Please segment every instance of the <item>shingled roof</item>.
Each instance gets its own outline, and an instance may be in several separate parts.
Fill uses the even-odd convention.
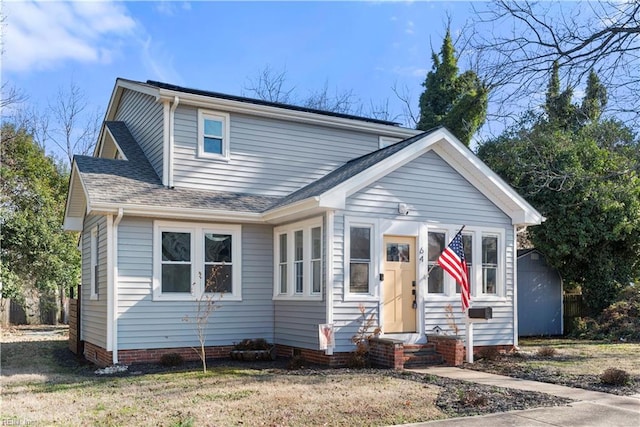
[[[178,188],[171,189],[163,186],[160,179],[126,126],[124,122],[105,122],[105,125],[110,131],[127,160],[108,159],[85,156],[75,156],[74,159],[86,190],[90,204],[119,204],[149,206],[168,206],[181,208],[209,209],[260,213],[279,200],[279,198],[239,193],[220,192]]]

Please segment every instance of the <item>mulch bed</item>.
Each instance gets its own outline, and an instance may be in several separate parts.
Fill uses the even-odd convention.
[[[586,374],[569,374],[546,368],[537,367],[533,368],[526,365],[522,361],[518,356],[507,355],[501,356],[495,360],[481,360],[477,361],[473,364],[465,364],[464,368],[523,379],[561,385],[589,390],[609,393],[619,395],[630,395],[640,393],[640,376],[635,376],[630,384],[621,386],[615,386],[602,383],[598,375]],[[527,356],[527,360],[543,360],[545,359],[535,356]],[[554,359],[560,359],[561,357],[555,356]]]

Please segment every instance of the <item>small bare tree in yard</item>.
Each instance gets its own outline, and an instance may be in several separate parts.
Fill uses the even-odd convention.
[[[214,311],[220,308],[219,302],[222,294],[217,293],[222,287],[218,285],[219,281],[224,282],[229,279],[228,274],[224,274],[224,265],[217,265],[211,267],[205,281],[205,287],[202,293],[197,297],[195,313],[193,316],[185,315],[182,320],[195,325],[196,333],[199,343],[199,348],[193,348],[197,353],[202,363],[203,373],[207,373],[206,354],[206,349],[207,331],[210,317]],[[193,294],[197,283],[192,283],[192,292]],[[199,277],[202,278],[202,273],[199,273]]]

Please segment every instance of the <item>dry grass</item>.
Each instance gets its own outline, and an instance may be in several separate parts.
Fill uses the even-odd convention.
[[[520,341],[521,352],[531,355],[536,354],[546,346],[556,350],[554,357],[541,360],[527,360],[527,364],[533,367],[542,367],[555,370],[564,374],[601,375],[606,368],[616,368],[624,370],[634,376],[640,376],[640,343],[616,343],[569,339],[525,339]]]
[[[159,426],[217,425],[286,426],[337,425],[353,426],[384,425],[433,420],[447,417],[434,405],[440,387],[407,380],[369,373],[334,373],[327,371],[310,375],[298,375],[285,372],[213,367],[209,373],[187,372],[104,378],[96,377],[61,365],[53,355],[67,347],[66,336],[55,333],[50,336],[26,333],[20,329],[3,333],[2,369],[3,402],[0,416],[3,420],[28,421],[40,424],[85,425],[148,425]]]

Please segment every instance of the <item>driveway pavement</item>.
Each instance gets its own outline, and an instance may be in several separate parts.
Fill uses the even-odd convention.
[[[527,427],[549,426],[566,427],[640,427],[640,395],[622,396],[545,383],[514,378],[471,370],[451,367],[434,367],[423,369],[412,369],[411,372],[434,375],[488,385],[531,391],[536,391],[575,400],[577,401],[566,406],[538,408],[479,416],[459,418],[406,425],[404,426],[451,426],[496,427],[510,426]]]

